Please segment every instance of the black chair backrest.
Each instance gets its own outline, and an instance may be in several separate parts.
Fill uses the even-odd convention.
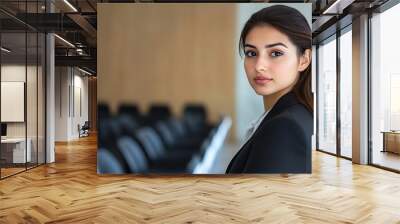
[[[116,157],[107,149],[103,148],[99,148],[97,154],[97,173],[100,174],[121,174],[125,173],[125,171]]]
[[[184,106],[184,110],[183,112],[184,116],[191,115],[199,116],[200,117],[205,120],[207,119],[207,112],[206,107],[202,104],[189,103]]]
[[[98,127],[98,141],[99,147],[105,146],[109,144],[110,144],[110,140],[112,140],[111,133],[111,129],[110,131],[109,126],[110,118],[105,118],[101,120],[99,120]]]
[[[117,143],[119,149],[124,156],[125,160],[127,163],[129,167],[131,173],[144,173],[148,171],[148,164],[147,160],[143,151],[135,140],[128,136],[121,136],[123,137],[119,138]]]
[[[126,114],[133,117],[133,118],[137,118],[141,117],[141,114],[137,105],[131,104],[130,104],[124,103],[126,104],[121,104],[118,109],[118,113],[119,115]]]
[[[121,128],[122,133],[128,135],[133,136],[135,132],[140,126],[139,122],[131,116],[126,114],[121,114],[123,115],[119,115],[117,119]]]
[[[90,125],[89,121],[84,121],[86,122],[82,125],[81,129],[84,130],[88,130],[90,127],[89,123]]]
[[[177,118],[170,118],[167,123],[168,127],[169,126],[172,133],[175,137],[176,138],[181,139],[179,138],[183,138],[187,136],[187,129],[185,125],[184,121],[176,119]]]
[[[171,117],[172,115],[170,114],[172,114],[169,106],[165,104],[155,104],[151,105],[147,116],[149,121],[151,122],[155,122],[161,120],[165,120]]]
[[[103,103],[99,103],[98,106],[98,112],[97,116],[99,121],[102,121],[100,120],[104,118],[108,118],[112,115],[111,114],[108,104]]]
[[[162,141],[155,131],[150,127],[143,127],[139,129],[138,129],[136,133],[136,137],[143,148],[146,155],[149,160],[153,161],[163,157],[164,156],[166,152],[164,147],[162,143]]]
[[[121,123],[119,119],[119,117],[113,117],[110,121],[108,127],[110,129],[112,137],[114,142],[116,142],[116,138],[117,139],[123,135],[123,128],[121,127]]]
[[[166,146],[171,147],[177,142],[177,138],[173,133],[173,132],[167,124],[167,122],[165,121],[158,121],[154,126],[155,129],[158,133],[162,140]]]
[[[98,131],[98,148],[104,148],[108,150],[108,152],[112,153],[115,158],[116,158],[120,165],[125,171],[129,171],[128,165],[125,160],[124,156],[119,149],[117,145],[117,139],[122,135],[121,132],[118,122],[115,118],[107,118],[109,119],[104,119],[100,121],[99,127],[100,127]]]
[[[186,104],[184,108],[183,114],[183,118],[188,128],[191,133],[196,133],[200,132],[204,129],[207,124],[207,112],[205,106],[201,104]]]

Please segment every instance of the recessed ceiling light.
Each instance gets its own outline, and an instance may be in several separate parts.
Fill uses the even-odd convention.
[[[342,14],[344,9],[354,2],[356,0],[337,0],[327,8],[322,14]]]
[[[67,1],[69,0],[63,0],[74,12],[78,12],[78,10],[69,2]]]
[[[74,48],[75,48],[75,45],[74,45],[70,42],[60,36],[56,34],[53,35],[68,45]]]
[[[78,71],[79,70],[84,73],[89,75],[90,76],[94,75],[93,74],[89,72],[78,67]]]
[[[7,53],[10,53],[12,51],[4,47],[1,47],[1,51],[3,51]]]

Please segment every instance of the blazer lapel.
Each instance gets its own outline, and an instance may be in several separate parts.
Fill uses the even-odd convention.
[[[253,134],[242,147],[236,154],[231,161],[227,168],[227,172],[228,174],[236,158],[247,145],[251,142],[253,138],[259,131],[261,126],[266,122],[271,119],[278,115],[287,108],[291,106],[299,103],[294,93],[293,92],[289,92],[280,98],[273,107],[268,113],[264,119],[262,120],[257,129]]]

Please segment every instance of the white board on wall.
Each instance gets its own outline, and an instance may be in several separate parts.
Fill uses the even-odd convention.
[[[24,82],[1,82],[1,122],[24,122]]]

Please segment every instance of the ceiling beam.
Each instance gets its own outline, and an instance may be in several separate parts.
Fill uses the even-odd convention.
[[[97,30],[90,24],[86,18],[79,14],[68,14],[67,16],[78,25],[87,33],[90,38],[86,41],[90,41],[92,46],[96,46],[97,42]]]
[[[89,56],[55,56],[55,65],[58,66],[79,66],[86,67],[90,68],[95,71],[97,66],[97,62],[96,58]]]

